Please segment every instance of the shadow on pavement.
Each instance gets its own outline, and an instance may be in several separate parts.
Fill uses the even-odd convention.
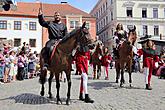
[[[88,83],[88,86],[94,87],[92,88],[98,90],[109,87],[116,89],[121,89],[119,88],[123,89],[121,88],[130,89],[139,89],[140,91],[140,89],[144,90],[144,88],[138,87],[133,87],[135,86],[130,87],[126,84],[125,83],[123,87],[121,87],[120,88],[119,83],[111,82],[90,82],[92,83]]]
[[[98,90],[105,88],[110,87],[117,89],[119,88],[119,86],[113,83],[116,83],[114,82],[90,82],[92,83],[88,83],[88,86],[94,87],[92,88]]]
[[[52,104],[56,104],[56,99],[54,98],[51,99],[37,95],[29,93],[23,93],[23,94],[15,96],[9,97],[10,98],[0,99],[0,101],[5,100],[15,100],[15,103],[29,104],[33,105],[44,104],[49,104],[47,103]],[[62,98],[61,100],[63,100]]]

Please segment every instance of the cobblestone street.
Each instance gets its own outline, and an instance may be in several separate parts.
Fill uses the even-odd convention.
[[[55,100],[57,100],[55,98],[51,99],[47,98],[48,96],[48,83],[45,84],[46,88],[45,93],[46,91],[45,97],[41,97],[39,93],[40,93],[40,88],[41,86],[38,81],[38,78],[31,79],[22,81],[16,81],[11,83],[5,84],[0,84],[0,110],[164,110],[165,108],[165,80],[161,79],[156,78],[158,77],[153,76],[152,79],[152,84],[153,90],[151,91],[145,90],[144,75],[140,73],[133,73],[133,87],[131,88],[129,87],[128,80],[128,75],[126,72],[125,77],[126,83],[123,88],[118,87],[120,85],[115,83],[115,70],[110,68],[109,73],[110,79],[108,80],[104,80],[104,74],[102,74],[102,76],[100,80],[92,80],[92,75],[90,74],[89,76],[88,89],[91,98],[95,100],[95,104],[88,104],[78,100],[79,92],[79,90],[80,76],[75,76],[73,71],[72,75],[72,79],[71,100],[71,105],[67,106],[65,104],[67,88],[67,83],[61,82],[60,94],[61,100],[62,98],[63,104],[61,105],[57,105]],[[52,92],[54,97],[56,96],[56,92],[55,83],[54,81],[52,88]],[[91,73],[91,68],[90,70],[89,74],[90,73]]]

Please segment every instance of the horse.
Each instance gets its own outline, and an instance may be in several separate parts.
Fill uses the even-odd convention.
[[[93,65],[93,72],[94,76],[93,79],[96,79],[96,74],[97,74],[97,79],[99,79],[101,75],[101,64],[102,66],[100,58],[103,54],[102,49],[102,44],[98,43],[97,42],[96,47],[92,55],[91,56],[91,62]],[[97,69],[97,73],[96,73],[96,69]]]
[[[50,76],[48,80],[49,85],[49,89],[48,94],[49,94],[49,98],[52,98],[51,87],[52,78],[55,76],[57,93],[56,97],[57,99],[57,104],[62,104],[62,102],[59,95],[60,84],[59,77],[60,74],[63,70],[66,74],[67,81],[68,83],[68,87],[66,104],[69,105],[70,103],[70,98],[71,80],[71,69],[72,59],[72,55],[71,55],[73,50],[79,45],[84,44],[82,45],[87,45],[93,42],[94,42],[90,35],[90,34],[87,28],[85,27],[86,23],[84,22],[82,26],[82,27],[75,29],[64,37],[58,44],[55,48],[56,48],[54,54],[50,55],[52,56],[52,60],[51,58],[48,69],[50,72]],[[44,51],[44,47],[41,51],[40,64],[41,72],[39,80],[42,86],[41,89],[40,95],[43,96],[44,96],[44,85],[46,81],[47,71],[48,70],[44,68],[44,61],[43,56],[42,58]]]
[[[129,79],[130,87],[132,87],[131,82],[132,84],[132,65],[133,55],[133,51],[132,49],[135,42],[137,38],[136,29],[135,25],[134,28],[135,29],[129,30],[128,37],[128,39],[121,44],[121,47],[120,45],[118,52],[119,50],[119,57],[120,58],[116,59],[115,63],[116,73],[116,83],[118,83],[118,79],[119,79],[121,73],[120,86],[121,87],[123,87],[124,82],[125,84],[124,75],[124,71],[126,66],[127,68],[127,70],[129,74]]]

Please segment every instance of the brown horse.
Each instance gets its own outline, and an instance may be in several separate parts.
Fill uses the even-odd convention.
[[[116,73],[116,83],[118,83],[118,79],[119,79],[121,73],[120,87],[122,87],[125,82],[124,77],[124,71],[126,66],[127,68],[127,70],[129,74],[129,80],[130,86],[131,88],[132,78],[132,66],[133,52],[132,48],[137,38],[136,31],[135,32],[136,28],[134,25],[134,29],[130,30],[129,31],[128,36],[128,40],[124,41],[120,47],[119,50],[119,59],[117,59],[115,63]]]
[[[96,74],[97,74],[97,78],[98,80],[101,75],[101,59],[100,61],[99,57],[102,56],[102,44],[98,43],[97,45],[96,43],[96,47],[95,50],[91,56],[91,62],[93,65],[93,72],[94,76],[93,79],[96,79]],[[97,72],[96,71],[97,68]]]
[[[85,28],[85,24],[87,24],[84,22],[81,28],[76,29],[71,32],[62,39],[56,47],[56,50],[50,62],[48,69],[50,71],[50,76],[48,80],[49,84],[49,89],[48,93],[50,98],[52,97],[51,89],[51,85],[52,79],[54,76],[55,75],[56,82],[57,94],[56,96],[57,100],[57,104],[63,103],[62,102],[59,95],[60,84],[59,77],[60,74],[63,70],[66,74],[66,76],[68,84],[68,88],[66,104],[68,105],[70,102],[70,98],[71,80],[71,72],[72,56],[71,56],[73,49],[74,49],[78,46],[76,45],[87,45],[94,41],[93,40],[91,37],[87,28]],[[41,92],[40,91],[41,96],[44,96],[44,83],[46,82],[47,70],[47,69],[43,68],[44,64],[44,60],[42,57],[42,56],[44,52],[44,47],[41,51],[40,63],[41,69],[40,79],[39,80],[42,85]]]

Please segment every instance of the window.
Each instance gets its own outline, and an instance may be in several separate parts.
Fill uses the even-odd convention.
[[[127,12],[127,17],[133,17],[132,14],[133,16],[132,11],[132,7],[127,7],[126,14]]]
[[[113,12],[111,10],[111,20],[113,20]]]
[[[148,26],[147,25],[143,25],[143,33],[144,37],[146,35],[148,35]]]
[[[79,27],[79,21],[70,21],[70,28],[75,28]]]
[[[14,30],[21,30],[21,21],[14,21]]]
[[[112,36],[114,36],[113,32],[113,28],[112,27],[111,32]]]
[[[36,30],[36,22],[29,22],[29,30]]]
[[[158,8],[153,8],[153,18],[158,18]]]
[[[142,8],[142,18],[147,18],[147,8]]]
[[[103,20],[103,26],[107,25],[106,24],[105,17]]]
[[[103,12],[105,12],[105,4],[103,4]]]
[[[88,22],[86,22],[86,28],[89,29],[90,27],[90,23]]]
[[[164,9],[164,19],[165,17],[165,7]]]
[[[157,36],[159,35],[159,27],[160,26],[156,25],[154,27],[154,35]]]
[[[14,38],[14,47],[17,47],[21,45],[21,39],[19,38]]]
[[[7,21],[0,21],[0,29],[7,29]]]
[[[107,25],[109,21],[108,20],[108,16],[106,16],[106,23]]]
[[[36,47],[36,39],[29,39],[29,43],[31,47]]]
[[[111,1],[111,4],[113,4],[113,0],[109,0]]]
[[[8,38],[0,38],[0,42],[1,40],[2,42]]]
[[[75,28],[78,28],[79,26],[79,21],[75,21]]]

